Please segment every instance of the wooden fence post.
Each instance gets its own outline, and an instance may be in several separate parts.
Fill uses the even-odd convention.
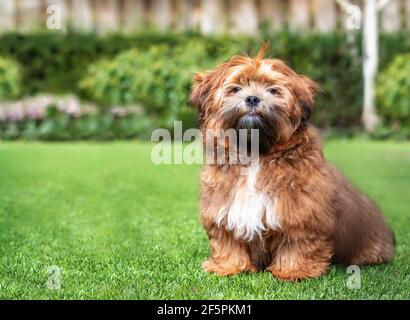
[[[404,26],[408,29],[410,29],[410,0],[404,0],[404,14],[406,25]]]
[[[272,30],[281,30],[285,22],[286,12],[285,2],[282,0],[260,0],[260,10],[259,14],[260,18],[260,22],[267,22]]]
[[[223,7],[221,1],[217,0],[201,0],[200,23],[200,29],[204,34],[219,33],[223,32],[225,28],[225,23],[224,18]]]
[[[122,16],[123,14],[123,31],[128,32],[137,31],[142,29],[144,25],[145,14],[146,10],[144,0],[124,0],[124,6]]]
[[[315,30],[322,32],[329,32],[335,29],[336,25],[337,18],[336,13],[336,4],[334,1],[324,0],[314,0],[313,3],[314,20],[314,24]]]
[[[383,10],[382,12],[381,27],[382,31],[389,32],[391,32],[399,30],[401,26],[401,22],[400,1],[398,0],[391,0],[386,6]]]
[[[72,9],[70,16],[70,23],[73,29],[80,31],[86,31],[91,32],[95,28],[94,13],[95,9],[91,0],[72,0],[72,5],[71,9]]]
[[[150,23],[156,28],[161,31],[165,31],[171,28],[172,20],[172,5],[171,0],[150,0]]]
[[[289,7],[289,11],[288,20],[290,28],[295,31],[307,31],[310,27],[310,9],[308,0],[290,0]]]
[[[174,15],[175,21],[175,26],[176,30],[180,31],[189,30],[193,30],[197,29],[199,25],[198,14],[198,0],[176,0],[176,11]]]
[[[16,28],[15,9],[15,2],[12,0],[2,0],[0,3],[0,32],[5,31],[10,31]]]
[[[95,7],[96,13],[96,19],[97,27],[96,25],[97,32],[103,34],[118,31],[120,24],[120,20],[119,11],[116,0],[95,0],[96,9]]]
[[[42,24],[41,2],[37,0],[26,0],[22,1],[20,0],[17,2],[19,13],[18,26],[19,30],[23,32],[27,32],[35,30],[40,28]]]
[[[243,0],[239,1],[235,0],[230,0],[230,14],[232,23],[230,27],[230,32],[234,34],[245,34],[256,35],[258,31],[258,14],[256,6],[256,2],[253,0]]]

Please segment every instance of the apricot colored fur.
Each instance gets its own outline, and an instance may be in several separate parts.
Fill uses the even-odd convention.
[[[298,280],[310,277],[318,277],[326,273],[331,262],[360,265],[381,263],[391,261],[394,255],[394,237],[376,204],[366,196],[358,191],[346,178],[324,159],[321,142],[318,133],[306,123],[313,108],[314,95],[319,89],[318,85],[309,78],[297,74],[278,59],[263,59],[263,54],[254,59],[249,57],[235,56],[230,60],[205,73],[196,75],[191,100],[199,108],[201,129],[228,129],[247,111],[242,107],[231,112],[229,120],[221,111],[224,107],[229,108],[229,101],[240,101],[228,90],[234,85],[262,88],[276,85],[279,92],[275,97],[266,96],[266,108],[260,111],[262,117],[266,111],[275,121],[266,138],[267,151],[260,154],[258,175],[256,181],[256,190],[275,200],[275,215],[280,227],[276,229],[266,229],[260,237],[245,240],[226,229],[226,218],[217,223],[219,214],[232,202],[241,176],[241,164],[209,164],[204,166],[201,175],[200,218],[210,239],[211,251],[209,259],[203,263],[203,270],[223,275],[230,275],[244,271],[269,270],[276,277],[286,280]]]

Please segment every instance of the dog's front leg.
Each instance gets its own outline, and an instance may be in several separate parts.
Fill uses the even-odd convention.
[[[214,227],[212,230],[208,230],[208,234],[210,238],[211,254],[210,258],[202,263],[203,271],[209,272],[213,272],[223,276],[231,275],[246,271],[256,271],[256,268],[252,265],[248,247],[246,243],[241,242],[234,238],[232,234],[221,228]]]
[[[312,277],[319,277],[327,272],[330,262],[332,254],[332,245],[330,241],[317,236],[313,236],[306,239],[295,239],[289,238],[276,250],[272,263],[269,268],[274,276],[281,279],[289,281],[295,281]]]

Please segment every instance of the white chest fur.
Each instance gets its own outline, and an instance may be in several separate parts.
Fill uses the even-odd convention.
[[[226,217],[225,228],[229,231],[233,231],[236,237],[248,241],[252,240],[256,236],[261,236],[263,231],[267,229],[277,229],[279,226],[276,220],[275,211],[275,199],[269,197],[265,194],[257,190],[256,185],[259,172],[259,165],[252,165],[248,171],[248,175],[241,176],[236,187],[233,187],[234,193],[232,203],[227,207],[222,208],[217,218],[216,222],[219,226]]]

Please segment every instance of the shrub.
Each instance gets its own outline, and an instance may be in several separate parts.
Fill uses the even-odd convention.
[[[410,54],[404,54],[402,55],[398,55],[386,69],[382,72],[380,74],[378,78],[377,95],[379,112],[383,117],[385,124],[398,126],[400,124],[403,126],[410,128]]]
[[[307,75],[317,82],[324,91],[316,96],[315,110],[312,114],[312,122],[322,128],[354,128],[360,126],[360,118],[362,102],[362,81],[360,51],[361,45],[358,36],[350,45],[344,33],[320,34],[307,34],[302,36],[297,34],[286,32],[270,35],[270,55],[285,60],[298,73]],[[358,55],[351,54],[356,50]]]
[[[19,96],[21,90],[20,81],[20,71],[19,67],[16,62],[10,59],[6,58],[0,57],[0,101],[12,98]]]
[[[157,34],[147,33],[133,36],[113,35],[102,37],[92,34],[69,33],[63,35],[59,33],[39,33],[31,34],[9,33],[0,35],[0,55],[7,56],[17,60],[23,68],[22,70],[24,95],[30,95],[40,92],[65,93],[69,92],[76,93],[78,81],[82,78],[89,64],[99,59],[112,57],[125,50],[133,48],[146,49],[153,45],[164,43],[177,43],[183,40],[186,36],[177,37],[171,34]]]
[[[151,131],[152,125],[146,117],[142,117],[134,114],[118,117],[109,112],[105,112],[88,115],[83,115],[79,117],[74,117],[60,111],[55,111],[54,107],[50,106],[47,116],[40,121],[38,120],[27,119],[23,121],[11,121],[0,124],[0,138],[7,140],[19,139],[32,140],[60,141],[73,140],[87,140],[85,139],[100,140],[129,139],[139,138],[140,139],[149,139]]]
[[[176,119],[185,119],[184,125],[189,128],[195,125],[193,110],[187,107],[187,99],[190,89],[193,72],[214,67],[217,64],[224,61],[234,54],[247,53],[255,54],[260,45],[261,40],[222,38],[196,38],[172,47],[165,45],[154,46],[144,51],[136,49],[123,53],[111,60],[102,60],[90,66],[86,75],[79,84],[85,97],[102,104],[123,104],[141,102],[147,107],[146,112],[159,118],[158,125],[168,127]],[[268,39],[270,43],[269,56],[280,58],[289,63],[297,72],[306,74],[320,83],[326,93],[318,96],[316,109],[313,115],[313,122],[321,127],[350,127],[359,126],[361,103],[361,75],[360,60],[351,56],[343,34],[301,36],[287,32],[270,35]],[[311,52],[307,56],[304,52]]]
[[[123,139],[140,138],[145,139],[149,138],[152,126],[150,119],[146,117],[138,106],[126,108],[119,108],[109,109],[102,111],[97,110],[94,105],[87,105],[81,104],[79,100],[71,96],[65,97],[58,97],[42,95],[32,98],[24,99],[18,102],[14,102],[5,104],[0,108],[0,138],[9,140],[20,138],[30,140],[38,139],[43,140],[74,140],[91,139],[100,140]]]
[[[194,72],[211,67],[216,63],[226,59],[239,51],[238,47],[233,43],[223,47],[225,50],[215,50],[214,46],[207,47],[206,41],[192,40],[183,45],[172,47],[164,45],[155,46],[146,51],[134,49],[121,54],[112,60],[102,60],[90,66],[86,75],[79,84],[84,96],[103,105],[130,104],[140,101],[145,107],[147,113],[156,118],[158,126],[170,127],[174,120],[186,119],[185,126],[190,127],[195,126],[194,120],[196,116],[194,110],[188,107],[188,97]]]
[[[205,37],[194,33],[174,34],[160,34],[150,33],[131,35],[113,35],[102,37],[92,34],[77,34],[73,33],[59,34],[47,33],[22,35],[17,33],[4,34],[0,36],[0,55],[14,59],[22,66],[22,90],[24,95],[42,92],[86,94],[88,98],[103,104],[105,108],[111,107],[114,102],[128,103],[132,101],[144,102],[149,118],[143,120],[149,122],[154,118],[156,128],[161,123],[169,123],[172,118],[184,119],[184,124],[188,127],[194,126],[196,117],[194,110],[186,105],[192,72],[209,68],[234,53],[244,53],[255,54],[263,39],[270,42],[269,55],[286,60],[297,72],[310,76],[322,86],[324,93],[318,95],[315,110],[312,115],[312,122],[321,128],[354,129],[360,126],[360,118],[362,103],[362,62],[360,56],[361,44],[359,36],[349,44],[344,33],[312,34],[308,33],[296,34],[285,30],[278,33],[266,32],[259,37]],[[380,34],[380,67],[382,71],[397,54],[410,51],[410,41],[409,32]],[[91,73],[103,78],[103,83],[99,84],[89,76]],[[105,70],[109,70],[114,76],[110,83]],[[78,85],[81,79],[87,79],[82,82],[81,91]],[[91,64],[102,68],[92,70]],[[127,70],[123,65],[135,67]],[[357,55],[351,55],[351,51],[357,51]],[[127,89],[131,84],[135,90]],[[130,83],[122,80],[131,79]],[[11,127],[11,133],[16,131]]]

